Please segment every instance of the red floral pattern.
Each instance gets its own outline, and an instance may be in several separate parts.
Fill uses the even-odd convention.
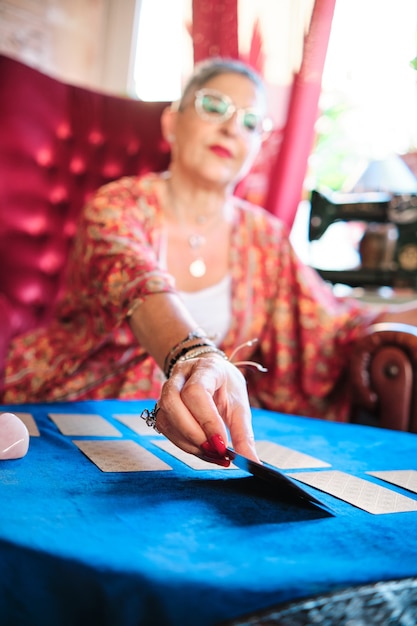
[[[106,398],[158,398],[164,378],[153,360],[135,340],[126,321],[129,312],[151,293],[174,290],[173,279],[159,266],[158,257],[162,225],[160,208],[155,192],[155,183],[159,174],[149,174],[140,178],[130,177],[111,183],[100,190],[86,208],[80,223],[69,267],[65,296],[58,307],[55,320],[48,328],[36,330],[14,339],[8,356],[3,403],[17,403]],[[374,312],[354,300],[337,299],[312,269],[303,265],[294,253],[282,223],[266,211],[236,197],[230,261],[232,280],[232,325],[221,347],[230,355],[235,347],[253,338],[258,338],[258,342],[239,351],[238,360],[253,358],[268,368],[267,374],[247,370],[248,387],[252,405],[282,412],[335,419],[345,419],[350,407],[344,380],[349,348],[361,331],[374,320]]]

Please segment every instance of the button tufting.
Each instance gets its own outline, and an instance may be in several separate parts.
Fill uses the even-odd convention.
[[[42,148],[37,151],[37,152],[35,156],[36,161],[40,166],[48,168],[52,166],[53,162],[52,154],[52,150],[49,148]]]
[[[113,161],[114,162],[109,162],[105,164],[102,170],[102,173],[105,178],[112,179],[119,177],[121,175],[122,169],[121,164],[117,163]]]
[[[68,122],[61,122],[58,126],[56,130],[56,135],[59,139],[64,140],[65,140],[69,139],[72,135],[70,126]]]
[[[28,280],[24,283],[18,284],[16,285],[14,294],[22,304],[23,303],[32,305],[40,303],[39,304],[43,303],[45,297],[45,293],[40,282]]]
[[[66,188],[63,186],[57,186],[50,191],[49,198],[50,202],[55,205],[66,203],[68,202],[68,194]]]
[[[41,258],[39,260],[39,269],[48,274],[56,274],[63,267],[64,263],[65,255],[65,251],[61,250],[61,251],[51,249],[42,254]]]
[[[47,217],[44,215],[25,216],[24,221],[21,221],[20,227],[21,231],[26,233],[30,235],[37,236],[43,235],[48,232],[49,226]]]
[[[77,228],[77,224],[75,221],[71,220],[66,222],[63,229],[63,233],[65,237],[70,238],[74,237]]]
[[[128,143],[126,149],[128,155],[132,156],[136,154],[140,151],[141,146],[141,142],[140,140],[135,138],[136,139],[131,139]]]
[[[102,132],[96,129],[97,130],[93,130],[89,133],[88,138],[89,143],[95,146],[99,146],[103,144],[104,142],[104,136]]]
[[[169,145],[161,141],[160,115],[166,103],[151,103],[135,102],[133,108],[129,99],[101,94],[44,77],[40,80],[38,71],[3,57],[2,98],[7,104],[0,131],[0,152],[3,200],[0,209],[0,228],[3,264],[0,268],[3,294],[13,302],[13,314],[18,321],[12,325],[21,332],[34,327],[49,315],[55,299],[71,241],[75,235],[80,213],[99,185],[124,175],[138,174],[138,170],[157,171],[165,168],[168,160]],[[17,118],[26,130],[26,136],[31,138],[30,145],[14,131]],[[17,77],[26,89],[15,89]],[[13,158],[10,158],[9,145],[14,147]],[[44,88],[44,81],[51,85],[50,89]]]
[[[86,165],[85,160],[81,157],[73,157],[69,165],[69,169],[73,174],[78,175],[85,173],[86,169]]]
[[[43,212],[35,212],[32,207],[25,210],[13,204],[10,211],[0,223],[0,230],[2,236],[8,232],[12,235],[23,233],[24,235],[37,236],[47,233],[49,229],[49,221],[47,215]]]

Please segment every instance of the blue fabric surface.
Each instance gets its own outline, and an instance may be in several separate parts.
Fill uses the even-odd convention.
[[[112,626],[208,626],[280,603],[352,585],[417,575],[417,513],[372,515],[314,489],[304,487],[330,507],[333,514],[280,500],[271,487],[239,470],[196,471],[151,444],[154,437],[138,436],[111,416],[115,414],[137,413],[154,405],[148,401],[102,401],[0,408],[33,413],[42,436],[31,438],[29,452],[24,459],[0,462],[0,626],[81,626],[85,624]],[[273,441],[325,460],[334,468],[383,484],[364,472],[388,469],[417,469],[417,435],[277,414],[253,409],[256,438]],[[174,471],[127,473],[103,473],[71,442],[78,437],[63,436],[47,416],[47,412],[98,413],[118,428],[126,439],[133,439],[170,464]],[[417,495],[391,486],[395,490],[417,499]]]

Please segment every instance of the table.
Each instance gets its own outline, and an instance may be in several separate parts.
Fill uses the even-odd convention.
[[[0,462],[0,622],[2,626],[210,626],[224,624],[269,607],[372,582],[404,579],[417,576],[417,511],[374,515],[310,487],[304,487],[331,508],[331,512],[281,500],[270,486],[238,469],[207,468],[195,470],[155,444],[166,440],[151,429],[140,435],[120,421],[120,416],[133,416],[154,405],[151,401],[106,401],[0,407],[33,416],[40,435],[31,437],[28,455],[22,459]],[[366,471],[417,469],[417,435],[351,424],[340,424],[252,409],[256,438],[274,442],[326,461],[333,468],[384,485]],[[100,442],[135,441],[170,468],[153,471],[103,472],[77,447],[87,440]],[[118,436],[64,435],[50,416],[62,414],[100,415],[119,432]],[[417,501],[417,494],[391,485],[390,489]]]

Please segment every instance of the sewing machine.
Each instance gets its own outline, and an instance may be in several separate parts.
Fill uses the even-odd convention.
[[[309,224],[309,241],[319,240],[331,224],[338,221],[348,221],[365,222],[366,226],[359,246],[360,264],[357,268],[344,270],[332,270],[316,269],[323,278],[333,283],[341,283],[356,287],[378,287],[382,286],[411,288],[417,290],[417,194],[393,194],[384,192],[342,193],[337,192],[323,193],[313,189],[310,200],[311,208]]]

